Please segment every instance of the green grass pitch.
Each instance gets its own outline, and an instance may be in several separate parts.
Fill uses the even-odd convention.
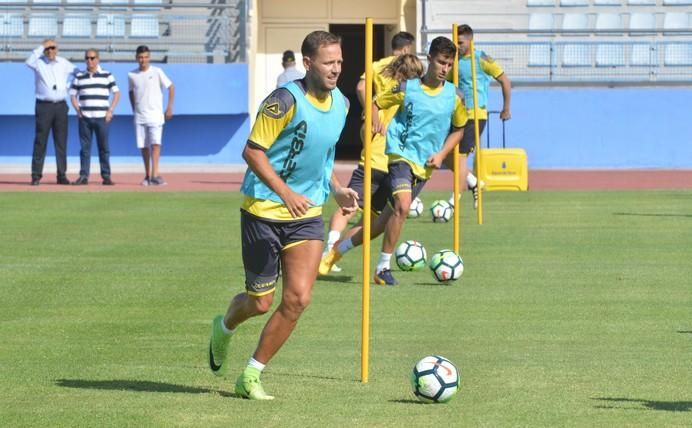
[[[245,323],[231,342],[229,376],[220,380],[208,372],[206,354],[210,319],[225,309],[229,298],[242,289],[238,207],[241,199],[238,193],[0,193],[0,386],[0,426],[66,426],[421,427],[692,426],[692,193],[680,191],[584,192],[485,193],[485,225],[478,226],[467,195],[463,205],[462,255],[466,266],[462,280],[446,287],[436,284],[429,271],[396,274],[400,287],[371,286],[370,383],[360,384],[360,251],[353,251],[341,264],[343,273],[316,282],[311,304],[294,333],[263,375],[265,387],[278,400],[260,403],[234,398],[233,382],[253,350],[266,316]],[[459,396],[446,405],[419,405],[409,389],[409,374],[416,360],[434,352],[450,358],[462,371]],[[427,206],[448,194],[426,192],[424,218],[408,221],[401,238],[422,241],[429,253],[451,246],[452,224],[432,224]],[[379,251],[379,240],[373,243],[373,264]]]

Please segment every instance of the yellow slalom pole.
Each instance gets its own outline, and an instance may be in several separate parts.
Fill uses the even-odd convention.
[[[362,283],[362,321],[361,344],[361,383],[368,383],[369,361],[369,350],[370,288],[370,251],[371,219],[371,156],[372,124],[373,80],[372,60],[373,52],[373,25],[372,18],[366,18],[365,29],[365,103],[364,133],[363,137],[364,151],[363,230]]]
[[[459,196],[461,191],[459,182],[460,178],[459,164],[460,160],[459,148],[456,146],[453,151],[453,199],[454,203],[453,218],[454,229],[453,248],[456,254],[460,254],[461,246],[461,229],[460,225],[461,209],[461,205]],[[458,73],[459,63],[459,54],[457,49],[453,66],[453,83],[455,87],[459,88],[459,77]],[[458,47],[458,41],[457,24],[453,24],[452,29],[452,36],[454,45]]]
[[[478,198],[477,221],[479,225],[483,225],[483,205],[482,203],[483,199],[482,195],[483,193],[480,185],[481,163],[480,141],[479,126],[479,110],[477,97],[476,62],[474,41],[471,39],[470,46],[470,50],[472,70],[473,101],[474,119],[475,162],[476,166],[476,171],[478,175]]]

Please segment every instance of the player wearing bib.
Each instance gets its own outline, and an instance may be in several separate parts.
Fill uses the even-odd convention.
[[[466,177],[468,189],[473,191],[474,199],[474,209],[478,204],[478,179],[467,169],[467,158],[475,151],[475,132],[472,73],[472,66],[470,44],[473,39],[473,31],[469,25],[460,25],[457,31],[460,56],[458,69],[459,87],[464,93],[469,120],[464,130],[464,136],[460,144],[460,153],[462,157],[462,165],[460,177]],[[488,118],[487,104],[491,79],[496,80],[502,88],[503,108],[500,114],[501,121],[508,120],[512,117],[510,111],[511,89],[511,82],[500,65],[491,57],[481,50],[475,50],[477,98],[479,109],[479,138],[482,134]],[[446,159],[445,163],[451,170],[453,163],[453,158]]]
[[[267,313],[271,307],[279,273],[283,274],[281,302],[266,323],[256,348],[245,369],[236,382],[235,391],[238,396],[258,400],[274,399],[265,392],[260,381],[261,372],[291,334],[300,316],[309,303],[313,284],[316,278],[323,238],[322,207],[332,189],[338,205],[349,212],[357,210],[356,193],[350,189],[341,187],[333,173],[334,147],[344,127],[348,108],[348,101],[336,87],[342,61],[340,39],[331,33],[316,31],[306,37],[302,46],[303,62],[307,72],[304,79],[292,82],[272,92],[263,103],[243,152],[248,168],[241,187],[245,199],[241,208],[241,236],[246,291],[233,297],[225,315],[218,315],[213,321],[209,349],[209,366],[214,374],[220,375],[224,372],[229,340],[236,328],[249,318]]]
[[[460,142],[467,119],[467,115],[462,93],[444,79],[453,63],[457,47],[446,37],[437,37],[431,44],[428,56],[429,66],[423,78],[409,80],[376,98],[375,105],[379,108],[398,106],[397,113],[387,129],[386,150],[389,162],[388,185],[391,190],[390,203],[374,221],[371,233],[371,239],[385,232],[380,260],[375,273],[375,283],[395,286],[398,282],[393,278],[390,267],[390,260],[412,200],[420,191],[435,169],[440,167],[445,157]],[[363,239],[361,230],[353,236],[337,243],[320,265],[320,273],[328,272],[332,264],[340,259],[344,253],[361,244]]]
[[[386,186],[387,165],[388,161],[385,152],[385,136],[376,131],[385,128],[396,112],[397,106],[380,111],[376,121],[377,129],[373,129],[374,134],[371,141],[371,184],[372,210],[375,215],[379,214],[386,204],[389,191]],[[414,48],[415,37],[407,32],[399,32],[393,36],[391,41],[392,55],[381,59],[373,63],[373,90],[375,95],[389,91],[398,84],[398,76],[384,72],[398,58],[402,55],[409,54]],[[328,239],[322,256],[325,257],[334,244],[340,237],[352,216],[346,216],[338,209],[333,214],[330,220]],[[365,157],[364,148],[361,152],[359,164],[352,174],[348,187],[359,193],[359,208],[362,209],[364,198],[364,170]],[[359,100],[364,106],[365,92],[365,74],[362,74],[356,88]],[[334,264],[332,271],[338,272],[342,270]]]

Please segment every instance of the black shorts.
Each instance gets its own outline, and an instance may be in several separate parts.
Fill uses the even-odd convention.
[[[372,168],[371,177],[371,210],[378,214],[383,210],[387,202],[389,191],[387,184],[387,173]],[[363,209],[364,199],[364,170],[363,166],[359,165],[353,172],[348,187],[357,192],[359,197],[358,202],[359,208]]]
[[[410,165],[403,161],[393,163],[389,164],[388,185],[392,191],[389,196],[389,201],[392,206],[394,206],[394,195],[401,192],[410,192],[412,201],[418,196],[422,190],[427,180],[422,179],[414,175]]]
[[[245,284],[248,295],[259,296],[271,293],[275,290],[280,269],[281,251],[301,243],[307,240],[324,240],[324,224],[321,216],[291,221],[273,221],[255,216],[241,209],[242,256],[245,272]]]
[[[464,129],[464,134],[461,141],[459,145],[459,150],[461,154],[465,154],[467,155],[475,151],[475,134],[474,130],[475,126],[473,119],[469,119]],[[486,123],[486,119],[479,119],[479,139],[482,134],[484,130]]]

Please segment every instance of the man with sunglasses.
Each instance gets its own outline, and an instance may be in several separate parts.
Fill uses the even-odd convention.
[[[70,89],[71,102],[78,115],[79,131],[81,149],[80,154],[80,177],[72,184],[79,185],[87,185],[90,171],[90,163],[92,136],[96,134],[102,180],[102,185],[113,185],[110,168],[108,139],[109,125],[113,117],[113,111],[118,103],[120,95],[119,89],[112,74],[100,67],[99,52],[92,48],[85,51],[86,71],[77,73]],[[112,103],[108,102],[111,92],[113,96]]]
[[[53,136],[57,169],[57,183],[61,185],[69,185],[70,181],[66,178],[67,162],[66,152],[67,148],[68,108],[66,101],[70,81],[78,70],[71,62],[64,58],[58,56],[58,47],[55,39],[47,39],[35,49],[26,61],[27,66],[34,70],[35,80],[35,97],[36,101],[35,110],[35,136],[33,150],[31,178],[31,185],[38,186],[42,177],[48,138],[52,130]]]

